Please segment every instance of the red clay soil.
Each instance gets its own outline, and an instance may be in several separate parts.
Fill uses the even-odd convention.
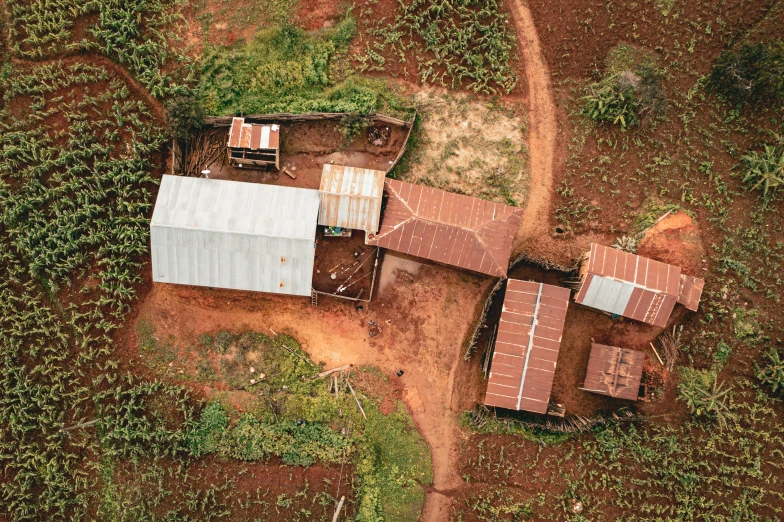
[[[339,19],[342,12],[339,7],[340,2],[333,0],[299,0],[297,3],[297,9],[294,15],[298,25],[303,26],[306,30],[311,31],[333,26]]]
[[[313,278],[313,288],[318,291],[347,297],[365,299],[369,299],[377,255],[377,248],[365,245],[365,232],[353,229],[351,237],[325,237],[324,232],[324,227],[319,226],[317,232],[315,262]],[[336,277],[333,281],[331,277],[333,273]],[[382,261],[379,257],[379,266]]]
[[[217,502],[230,508],[233,516],[227,520],[297,520],[304,510],[311,513],[313,519],[331,519],[335,509],[334,502],[322,503],[322,496],[332,499],[336,496],[347,496],[341,518],[355,516],[356,508],[352,485],[353,468],[349,463],[344,466],[315,464],[307,467],[285,465],[275,459],[262,463],[249,463],[212,456],[208,456],[189,465],[187,469],[188,483],[181,483],[182,477],[168,472],[163,475],[163,487],[175,492],[171,497],[167,496],[155,507],[157,516],[163,517],[171,509],[197,518],[205,513],[199,510],[188,511],[186,497],[181,492],[188,490],[201,491],[230,482],[234,484],[227,490],[218,494]],[[117,465],[114,479],[116,483],[138,484],[138,470],[129,461]],[[156,481],[149,495],[160,495],[160,487]],[[162,465],[176,469],[177,464]]]
[[[368,128],[364,129],[348,144],[340,132],[340,123],[336,121],[317,121],[315,122],[286,122],[281,124],[281,171],[284,167],[297,178],[294,179],[282,172],[271,170],[256,170],[231,166],[222,158],[208,166],[214,179],[223,179],[319,189],[323,166],[328,163],[387,171],[405,143],[407,131],[399,127],[390,125],[389,139],[380,146],[375,145],[368,140]],[[226,133],[226,142],[228,135],[228,127]]]
[[[701,234],[691,217],[684,212],[677,212],[667,216],[647,231],[638,243],[637,254],[680,267],[684,273],[698,277],[704,277],[707,270],[705,250],[702,243]]]
[[[400,380],[403,398],[420,432],[430,446],[434,470],[434,490],[450,490],[462,483],[453,465],[457,460],[456,444],[460,432],[457,425],[457,415],[471,405],[454,396],[456,377],[461,366],[465,340],[475,324],[479,303],[493,282],[488,278],[460,272],[447,267],[423,264],[413,274],[399,264],[384,262],[379,279],[389,282],[363,311],[356,311],[354,304],[333,299],[321,299],[318,308],[311,307],[311,299],[161,284],[154,285],[139,307],[138,316],[149,321],[156,327],[158,335],[171,335],[183,343],[195,343],[199,335],[221,330],[287,333],[298,339],[314,361],[333,367],[348,363],[376,366],[392,380]],[[435,504],[438,509],[422,520],[446,520],[449,508],[448,497],[430,493],[426,498],[426,511],[436,496],[447,501]],[[127,357],[137,359],[135,334],[129,331],[126,336]],[[406,372],[401,378],[394,374],[399,368]],[[371,329],[376,332],[375,338],[368,335]]]

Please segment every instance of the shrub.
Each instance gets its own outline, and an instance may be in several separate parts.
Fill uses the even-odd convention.
[[[737,52],[728,50],[722,53],[711,72],[708,84],[711,89],[731,101],[741,103],[754,102],[758,103],[764,100],[784,98],[784,43],[778,41],[767,45],[760,43],[743,45]]]
[[[599,123],[605,123],[618,124],[624,130],[639,123],[637,112],[639,103],[635,96],[634,88],[630,85],[623,87],[616,80],[617,76],[607,80],[593,84],[588,87],[589,93],[582,98],[585,104],[582,110],[582,114]]]
[[[188,432],[186,436],[186,444],[191,454],[196,457],[203,456],[214,452],[218,450],[222,439],[228,427],[229,421],[229,417],[227,413],[220,403],[215,402],[208,404],[203,410],[198,420]]]
[[[715,419],[723,430],[728,421],[734,419],[734,415],[727,404],[727,397],[732,388],[728,387],[724,388],[723,383],[719,384],[716,372],[708,370],[685,369],[682,374],[683,379],[678,390],[678,397],[685,402],[694,416],[704,416]]]
[[[763,194],[763,198],[774,198],[780,186],[784,186],[784,147],[781,145],[768,145],[766,144],[762,153],[754,151],[744,155],[741,159],[745,171],[742,180],[754,190],[762,190]]]
[[[166,106],[166,122],[169,135],[173,138],[180,140],[186,140],[196,134],[203,125],[205,114],[204,110],[198,99],[192,95],[181,95],[168,102]]]
[[[757,378],[764,384],[770,387],[774,394],[784,389],[784,356],[772,347],[770,351],[766,356],[767,362],[763,367],[757,366]]]

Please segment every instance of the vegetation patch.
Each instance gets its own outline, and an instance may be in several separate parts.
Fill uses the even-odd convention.
[[[393,113],[406,112],[406,107],[382,81],[373,81],[351,76],[338,83],[333,80],[333,68],[339,57],[345,54],[356,31],[356,22],[350,14],[333,28],[310,34],[292,25],[285,25],[260,31],[248,44],[238,43],[231,47],[219,46],[206,46],[201,65],[200,99],[206,113],[220,115],[289,112],[295,113],[316,112],[343,112],[367,114],[382,110]]]
[[[396,171],[395,176],[405,180],[452,192],[469,195],[514,206],[522,206],[526,203],[529,186],[529,174],[527,168],[526,128],[521,118],[506,111],[501,107],[487,103],[466,95],[454,95],[446,96],[424,91],[415,97],[421,119],[417,138],[421,143],[404,172]]]
[[[393,21],[387,22],[387,13],[378,13],[371,6],[359,14],[369,25],[368,34],[371,38],[362,51],[354,55],[361,71],[385,71],[388,60],[397,62],[407,73],[408,60],[416,64],[418,78],[424,84],[431,83],[454,88],[463,88],[482,93],[509,93],[516,87],[518,79],[511,64],[516,43],[507,15],[503,14],[498,0],[456,0],[452,2],[440,2],[436,0],[415,0],[408,2],[400,2]]]

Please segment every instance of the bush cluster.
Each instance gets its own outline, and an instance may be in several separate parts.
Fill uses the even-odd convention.
[[[784,100],[784,42],[775,41],[767,44],[760,43],[750,44],[744,44],[738,51],[727,50],[722,53],[713,68],[709,77],[709,87],[715,92],[735,103],[764,103]]]

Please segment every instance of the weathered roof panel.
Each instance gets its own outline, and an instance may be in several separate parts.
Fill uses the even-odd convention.
[[[506,277],[513,239],[520,222],[522,211],[516,208],[475,198],[394,180],[386,179],[385,191],[388,196],[387,205],[382,217],[380,230],[376,236],[368,236],[367,243],[498,277]]]
[[[361,230],[365,230],[369,234],[376,234],[378,230],[381,208],[385,175],[383,171],[368,169],[325,164],[323,169],[320,187],[320,200],[319,225],[330,226]]]
[[[591,247],[587,268],[584,279],[575,299],[577,303],[658,326],[665,327],[675,304],[680,298],[685,287],[686,295],[682,298],[696,309],[701,291],[702,280],[694,278],[686,280],[678,267],[593,243]]]
[[[591,392],[629,400],[637,400],[638,398],[645,357],[644,352],[594,343],[592,346],[583,389]]]
[[[280,128],[278,124],[261,124],[245,123],[244,118],[238,117],[234,117],[230,127],[227,146],[231,148],[244,148],[253,150],[266,149],[278,149]]]
[[[162,179],[151,223],[153,281],[310,296],[314,259],[314,245],[319,198],[316,190],[208,179],[165,175]]]
[[[704,286],[704,280],[696,277],[681,274],[678,296],[678,302],[682,304],[689,310],[696,311],[699,304]]]
[[[490,375],[485,400],[485,405],[543,413],[547,411],[570,294],[568,289],[532,282],[509,279],[507,284],[502,313],[499,324],[492,359]]]

